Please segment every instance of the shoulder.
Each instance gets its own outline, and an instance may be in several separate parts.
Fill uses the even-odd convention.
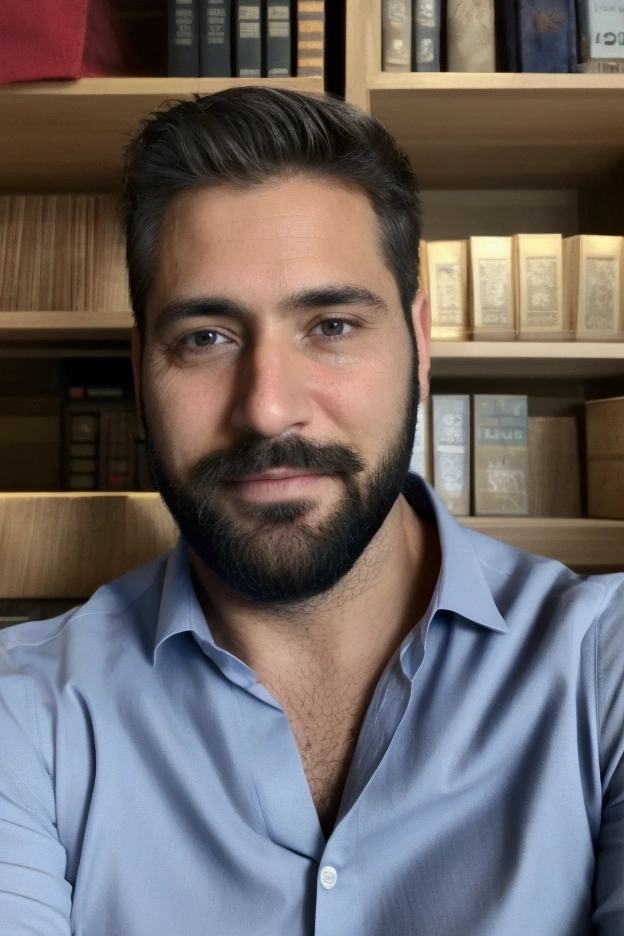
[[[131,641],[142,635],[146,639],[155,629],[164,575],[169,553],[165,553],[156,559],[99,588],[84,604],[51,619],[25,622],[0,629],[0,681],[6,672],[24,665],[30,672],[55,668],[61,661],[76,660],[83,650],[93,657],[110,639]]]

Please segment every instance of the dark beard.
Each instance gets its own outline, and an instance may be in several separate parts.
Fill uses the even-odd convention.
[[[403,488],[412,453],[418,406],[417,362],[415,353],[405,416],[398,437],[361,488],[356,478],[366,470],[366,463],[354,449],[338,443],[319,443],[295,434],[276,439],[252,438],[237,446],[201,458],[185,482],[174,485],[145,424],[149,468],[155,484],[187,543],[204,563],[241,596],[252,601],[291,603],[300,602],[329,590],[351,570],[382,525]],[[268,504],[236,503],[242,520],[234,519],[219,507],[220,488],[231,481],[279,467],[312,470],[339,477],[345,492],[330,516],[314,526],[306,524],[305,516],[318,502],[305,499]]]

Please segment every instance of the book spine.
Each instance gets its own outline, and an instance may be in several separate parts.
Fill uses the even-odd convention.
[[[418,474],[431,483],[433,477],[431,458],[430,413],[430,399],[427,397],[419,403],[414,445],[410,464],[409,471]]]
[[[199,73],[199,0],[168,0],[168,76],[183,77],[197,77]]]
[[[413,70],[417,72],[437,72],[441,71],[440,60],[441,0],[413,0]]]
[[[297,77],[323,77],[324,73],[325,0],[298,0],[297,7]]]
[[[434,395],[432,399],[433,417],[433,473],[435,490],[449,511],[454,515],[467,516],[470,512],[470,399],[468,395]]]
[[[519,70],[523,72],[550,73],[565,73],[577,71],[577,51],[576,12],[573,0],[518,0],[519,32]]]
[[[232,77],[231,50],[231,0],[200,0],[201,4],[200,13],[199,72],[202,77]]]
[[[620,60],[624,58],[624,22],[621,5],[596,3],[591,0],[578,0],[577,5],[580,35],[579,39],[580,51],[580,60],[584,62],[606,60]]]
[[[528,441],[527,396],[475,395],[474,400],[474,504],[476,516],[500,515],[505,516],[526,516],[528,512]]]
[[[291,59],[291,1],[276,3],[272,0],[268,0],[266,7],[266,22],[265,26],[267,77],[287,77],[292,74]]]
[[[494,0],[448,0],[447,7],[447,71],[488,73],[495,72]]]
[[[517,10],[515,0],[494,0],[495,4],[496,57],[497,61],[497,71],[512,72],[517,72],[519,68],[518,61],[518,41]]]
[[[412,0],[384,0],[382,10],[382,70],[392,72],[410,72],[412,59]]]
[[[235,0],[235,22],[236,38],[235,42],[236,76],[241,77],[261,77],[262,71],[261,13],[261,5],[260,0]]]

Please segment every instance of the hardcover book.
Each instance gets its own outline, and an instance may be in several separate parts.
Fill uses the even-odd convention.
[[[441,0],[413,0],[412,24],[413,28],[413,70],[417,72],[437,72],[441,71],[440,58],[441,5]]]
[[[185,77],[197,77],[199,73],[199,0],[168,0],[168,76]]]
[[[563,239],[564,278],[564,306],[572,328],[578,340],[592,341],[601,340],[621,340],[624,336],[624,264],[623,260],[624,238],[620,236],[578,235]]]
[[[577,48],[576,13],[574,0],[518,0],[519,66],[519,70],[523,72],[554,73],[577,72]]]
[[[474,395],[474,504],[476,516],[524,516],[528,514],[528,447],[527,396],[487,395]]]
[[[324,77],[325,16],[325,0],[297,0],[297,77]]]
[[[201,77],[232,77],[231,44],[231,0],[199,0],[201,5],[200,12],[199,72]]]
[[[432,320],[432,338],[436,340],[467,340],[470,335],[468,301],[468,241],[462,239],[456,241],[428,241],[426,249],[429,292]]]
[[[447,0],[447,70],[457,72],[475,72],[484,73],[496,71],[495,50],[494,0]]]
[[[458,516],[466,516],[470,514],[470,399],[468,395],[437,395],[432,396],[433,450],[433,474],[435,490],[451,513]]]
[[[587,492],[588,516],[592,518],[624,519],[624,396],[585,402]]]
[[[235,16],[236,32],[235,53],[236,65],[235,74],[239,77],[261,77],[262,71],[261,13],[261,5],[260,0],[235,0]]]
[[[564,314],[563,283],[562,234],[527,235],[519,234],[514,236],[514,259],[519,332],[518,337],[522,340],[566,340],[572,337],[570,322]]]
[[[580,60],[583,64],[582,70],[586,72],[597,71],[622,71],[624,63],[624,24],[623,9],[620,4],[608,3],[598,3],[593,0],[578,0],[577,7],[580,33],[579,38]]]
[[[474,339],[483,340],[514,340],[516,336],[516,320],[515,295],[513,277],[513,254],[511,237],[470,237],[471,276],[470,281],[470,321]]]
[[[292,75],[291,60],[291,2],[288,0],[278,3],[268,0],[266,7],[266,22],[265,26],[267,77],[286,77]]]
[[[382,70],[392,72],[410,72],[412,61],[412,0],[383,0],[382,13]]]
[[[431,443],[430,411],[431,407],[430,398],[426,397],[419,403],[414,445],[409,471],[418,474],[431,483],[433,477],[433,471]]]
[[[573,415],[552,417],[529,417],[528,426],[529,515],[533,517],[582,517],[580,468],[580,454],[577,421]]]

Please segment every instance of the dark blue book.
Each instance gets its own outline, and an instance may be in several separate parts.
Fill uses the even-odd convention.
[[[292,73],[291,55],[292,37],[291,25],[292,19],[291,0],[267,0],[265,7],[266,20],[264,34],[266,38],[266,72],[268,77],[289,77]]]
[[[168,0],[168,75],[179,77],[198,77],[199,73],[199,0]]]
[[[496,57],[496,70],[503,72],[515,72],[519,71],[518,56],[518,33],[516,0],[495,0],[495,35]]]
[[[418,72],[439,72],[441,68],[440,56],[441,20],[441,0],[413,0],[412,24],[413,34],[412,52],[413,56],[412,70]]]
[[[200,0],[200,16],[199,73],[201,77],[232,77],[231,30],[231,0]]]
[[[577,38],[575,5],[574,0],[518,0],[518,70],[524,72],[553,73],[577,72]]]
[[[262,73],[261,9],[261,0],[235,0],[234,17],[236,34],[235,47],[235,76],[248,78],[261,77]]]

